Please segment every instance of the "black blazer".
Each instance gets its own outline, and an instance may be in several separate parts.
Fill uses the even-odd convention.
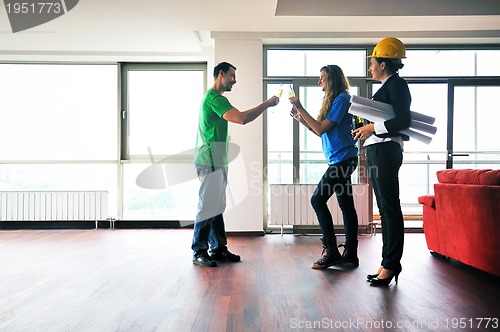
[[[395,118],[385,121],[384,124],[389,133],[376,135],[378,137],[383,138],[401,136],[406,141],[410,140],[408,136],[400,133],[398,131],[410,127],[411,115],[410,111],[411,97],[410,92],[406,81],[400,77],[397,73],[396,73],[391,76],[375,94],[372,99],[392,105],[395,114]]]

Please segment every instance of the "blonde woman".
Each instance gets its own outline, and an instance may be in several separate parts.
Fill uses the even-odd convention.
[[[323,235],[322,239],[323,249],[321,257],[311,265],[313,269],[325,269],[333,265],[343,264],[356,267],[360,264],[357,255],[358,239],[357,241],[358,220],[352,193],[351,175],[357,167],[357,160],[358,151],[351,133],[352,129],[352,116],[347,112],[350,105],[349,84],[340,67],[335,65],[328,65],[321,68],[318,83],[325,94],[319,116],[316,120],[306,111],[297,97],[291,97],[290,101],[293,105],[292,116],[320,137],[322,141],[322,149],[328,163],[328,167],[316,188],[311,198],[311,203],[319,222]],[[346,240],[345,248],[342,255],[338,250],[331,212],[328,210],[327,202],[334,193],[343,216]]]

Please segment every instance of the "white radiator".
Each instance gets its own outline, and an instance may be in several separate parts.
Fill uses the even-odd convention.
[[[43,221],[86,220],[93,221],[106,220],[108,216],[108,192],[104,191],[12,191],[8,192],[0,192],[0,221]]]
[[[269,225],[319,225],[315,214],[310,202],[311,197],[317,185],[299,184],[300,185],[287,184],[283,185],[277,184],[270,186],[270,198],[269,221]],[[354,202],[358,216],[358,221],[359,225],[367,225],[373,220],[372,194],[368,184],[355,184],[352,186]],[[342,213],[338,205],[337,200],[334,194],[327,203],[333,217],[334,225],[343,225],[343,220]]]

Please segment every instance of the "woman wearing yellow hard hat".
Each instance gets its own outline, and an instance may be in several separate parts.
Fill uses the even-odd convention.
[[[394,277],[397,283],[402,268],[400,263],[403,251],[404,235],[404,224],[399,195],[399,180],[398,175],[403,158],[403,142],[410,138],[398,132],[409,127],[411,119],[410,111],[411,97],[406,81],[399,76],[398,72],[403,66],[401,59],[406,58],[405,46],[399,39],[391,37],[382,39],[375,47],[371,56],[369,56],[371,63],[368,69],[374,79],[382,82],[382,87],[373,95],[373,100],[391,104],[395,115],[393,119],[378,123],[370,123],[352,131],[355,139],[364,139],[368,166],[368,172],[375,194],[381,220],[383,245],[382,250],[382,261],[377,273],[368,275],[368,279],[372,286],[388,286]]]

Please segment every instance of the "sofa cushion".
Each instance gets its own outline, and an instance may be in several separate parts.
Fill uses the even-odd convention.
[[[482,185],[500,185],[500,170],[484,169],[447,169],[436,172],[439,183],[465,184]]]
[[[480,174],[479,179],[479,184],[484,185],[500,185],[500,169],[498,170],[485,170]]]
[[[437,172],[437,178],[439,183],[455,183],[455,175],[457,170],[453,169],[444,169],[446,170],[441,170]]]

